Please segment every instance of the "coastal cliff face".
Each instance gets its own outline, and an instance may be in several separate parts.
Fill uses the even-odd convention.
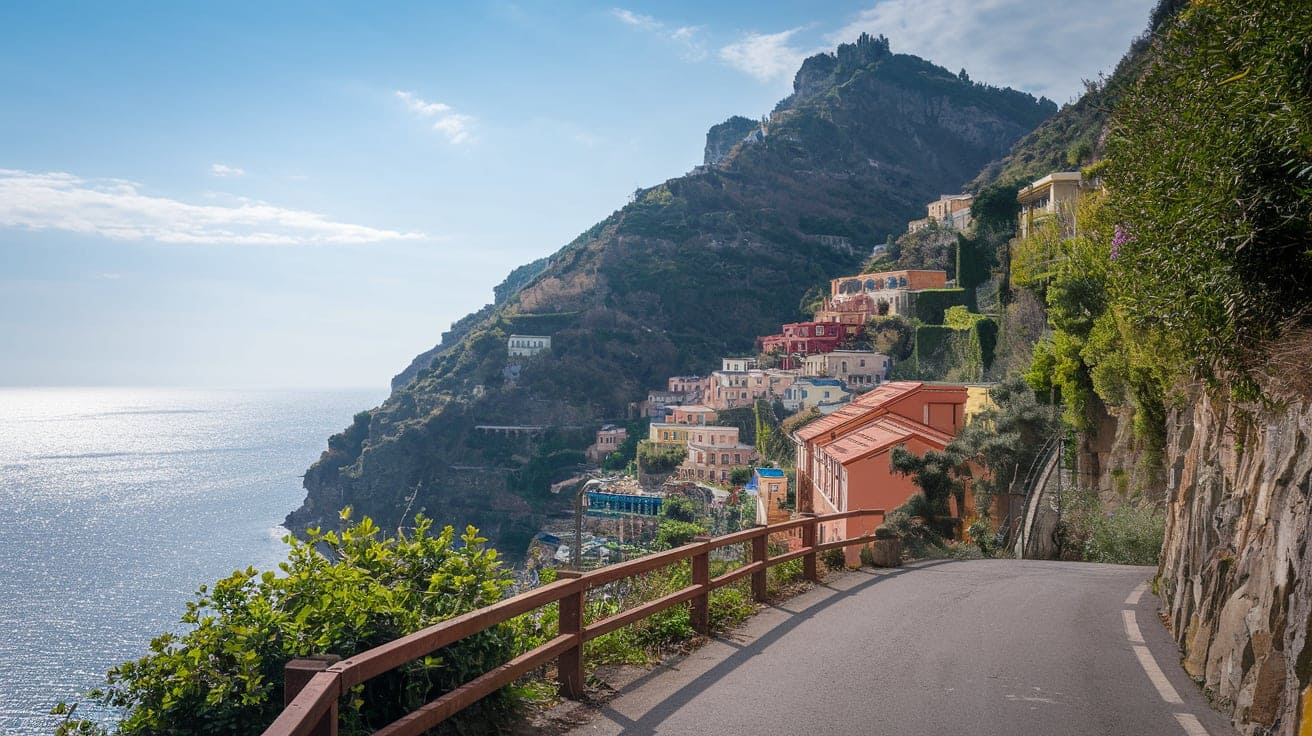
[[[798,301],[808,289],[857,268],[873,246],[923,214],[924,203],[958,187],[1056,109],[1052,104],[1017,91],[975,84],[917,57],[890,53],[886,40],[867,37],[809,60],[791,95],[774,110],[759,140],[729,142],[739,130],[717,126],[706,142],[717,163],[636,193],[634,200],[548,258],[516,270],[497,291],[495,303],[463,319],[394,379],[392,396],[339,435],[305,476],[306,502],[288,517],[289,528],[336,523],[338,508],[350,504],[388,529],[407,522],[420,509],[441,524],[474,524],[512,558],[548,516],[566,511],[571,500],[550,493],[549,485],[574,473],[597,425],[626,417],[630,405],[673,375],[712,370],[720,356],[753,351],[756,338],[803,317]],[[527,358],[509,357],[505,340],[510,334],[551,335],[551,349]]]
[[[1222,710],[1229,711],[1244,734],[1297,734],[1300,704],[1312,673],[1312,648],[1307,639],[1312,620],[1312,558],[1309,554],[1309,499],[1312,489],[1312,401],[1295,399],[1276,409],[1219,400],[1196,386],[1187,389],[1188,400],[1169,414],[1167,465],[1177,469],[1178,485],[1171,493],[1159,582],[1167,623],[1183,650],[1183,665]]]

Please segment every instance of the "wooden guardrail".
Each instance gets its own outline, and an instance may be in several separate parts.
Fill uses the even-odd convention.
[[[720,537],[699,539],[680,547],[582,573],[560,571],[557,581],[450,619],[342,660],[332,657],[291,660],[285,668],[285,709],[262,736],[336,736],[338,731],[338,699],[352,687],[510,619],[552,603],[560,603],[558,636],[445,694],[379,730],[373,736],[418,735],[528,673],[556,659],[562,696],[580,698],[584,689],[583,644],[588,641],[681,603],[691,602],[691,624],[698,633],[709,633],[708,593],[750,575],[753,598],[760,602],[766,599],[766,572],[769,567],[801,557],[805,579],[818,580],[817,553],[875,541],[874,534],[817,544],[817,531],[819,523],[886,513],[882,510],[860,510],[819,516],[812,515],[775,525],[756,527]],[[682,589],[585,626],[583,617],[587,592],[593,588],[669,566],[690,559],[692,584]],[[709,553],[716,548],[745,543],[751,544],[751,562],[717,577],[709,576]],[[785,554],[768,556],[768,536],[800,528],[803,546]]]

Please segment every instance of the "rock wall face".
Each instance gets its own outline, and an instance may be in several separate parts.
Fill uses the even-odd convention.
[[[1304,398],[1273,409],[1215,398],[1192,386],[1185,407],[1170,411],[1166,463],[1176,487],[1172,490],[1159,580],[1167,622],[1183,652],[1183,665],[1220,708],[1231,713],[1242,734],[1298,734],[1301,702],[1312,670],[1312,649],[1306,640],[1312,620],[1312,556],[1308,555],[1309,497],[1312,487],[1312,404]]]

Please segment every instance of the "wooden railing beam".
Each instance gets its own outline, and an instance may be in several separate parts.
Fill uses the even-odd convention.
[[[802,528],[802,547],[808,551],[803,557],[803,577],[807,580],[813,582],[819,582],[816,548],[818,523],[816,514],[810,512],[802,514],[806,521]]]
[[[762,534],[752,538],[751,543],[752,554],[751,559],[754,563],[758,562],[763,563],[760,570],[752,574],[751,585],[753,599],[758,602],[766,602],[768,594],[767,589],[768,564],[764,564],[768,562],[768,536],[762,527]]]
[[[711,548],[708,536],[700,536],[693,540],[701,545],[691,558],[691,575],[693,585],[698,587],[700,591],[692,600],[690,604],[690,623],[692,627],[698,634],[705,635],[710,634],[709,615],[709,553]]]
[[[583,617],[586,595],[586,586],[578,586],[574,591],[559,600],[559,635],[572,637],[574,642],[573,646],[561,653],[558,659],[558,680],[559,692],[562,697],[578,700],[583,696],[585,688],[583,650]],[[558,571],[558,579],[575,579],[583,576],[578,571]]]

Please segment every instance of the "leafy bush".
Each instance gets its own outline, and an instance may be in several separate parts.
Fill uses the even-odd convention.
[[[1063,558],[1118,564],[1153,565],[1158,563],[1164,537],[1165,515],[1163,511],[1151,504],[1135,499],[1129,500],[1110,511],[1106,510],[1097,492],[1089,489],[1075,489],[1062,495],[1063,519],[1058,531]]]
[[[927,289],[916,292],[914,297],[913,316],[925,325],[942,325],[945,311],[950,307],[958,305],[973,308],[973,292],[962,288],[952,288],[948,289]]]
[[[1240,378],[1244,391],[1251,394],[1256,385],[1242,378],[1262,364],[1262,348],[1287,320],[1310,320],[1307,304],[1312,303],[1312,129],[1312,60],[1306,42],[1312,35],[1312,17],[1304,0],[1277,0],[1260,4],[1231,0],[1190,4],[1156,51],[1154,62],[1116,110],[1108,146],[1110,205],[1120,226],[1112,252],[1118,303],[1134,327],[1150,331],[1152,341],[1184,358],[1177,370]]]
[[[657,549],[667,549],[677,547],[688,543],[695,537],[706,532],[704,527],[695,523],[666,518],[659,522],[655,543]]]
[[[472,526],[457,540],[452,526],[433,536],[430,520],[418,515],[411,535],[386,538],[368,517],[338,533],[310,530],[306,541],[286,537],[291,549],[280,575],[248,569],[200,589],[181,620],[192,628],[184,635],[163,634],[152,641],[146,657],[116,666],[107,673],[108,686],[91,697],[126,712],[116,729],[117,734],[259,734],[282,709],[284,663],[293,658],[327,652],[347,657],[454,616],[498,601],[512,581],[508,572]],[[341,708],[345,734],[369,732],[509,659],[514,648],[509,628],[498,626],[352,689]],[[464,712],[449,724],[462,731],[494,732],[513,710],[504,691]]]
[[[657,474],[672,472],[687,457],[687,447],[656,444],[647,440],[643,440],[638,443],[636,453],[637,463],[642,472]]]

